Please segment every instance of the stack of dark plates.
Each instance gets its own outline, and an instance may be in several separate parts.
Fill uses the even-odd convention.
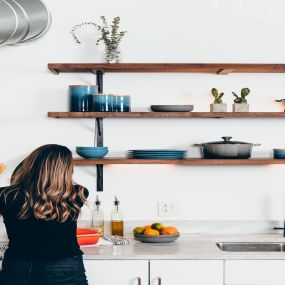
[[[128,153],[130,158],[141,159],[181,159],[185,158],[187,151],[183,150],[160,149],[149,149],[147,150],[129,150],[129,152]]]

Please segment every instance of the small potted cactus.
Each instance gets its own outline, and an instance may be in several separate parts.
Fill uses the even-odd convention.
[[[224,97],[224,93],[219,93],[217,89],[216,88],[212,88],[211,92],[214,98],[214,103],[210,104],[210,111],[213,112],[226,112],[227,110],[227,104],[223,103],[222,100],[223,95]]]
[[[250,93],[250,89],[248,88],[245,88],[241,89],[241,96],[239,96],[234,92],[231,93],[236,97],[234,100],[233,108],[233,112],[249,112],[249,104],[247,103],[246,96],[248,96]]]

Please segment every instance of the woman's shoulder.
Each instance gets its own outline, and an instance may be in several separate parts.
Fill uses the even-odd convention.
[[[11,187],[9,186],[3,186],[5,187],[0,187],[0,197],[3,193],[4,195],[4,191],[5,192]]]

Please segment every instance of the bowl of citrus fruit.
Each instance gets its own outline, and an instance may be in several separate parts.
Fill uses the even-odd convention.
[[[177,228],[176,228],[172,226],[164,226],[163,224],[159,223],[152,223],[154,224],[142,226],[144,227],[139,226],[133,229],[134,237],[139,241],[147,243],[167,243],[172,242],[178,239],[180,235]]]

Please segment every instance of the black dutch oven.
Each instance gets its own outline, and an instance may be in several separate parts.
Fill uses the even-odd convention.
[[[202,151],[203,157],[207,159],[247,159],[251,157],[252,149],[253,146],[260,146],[260,144],[246,143],[248,142],[231,141],[231,136],[229,136],[222,137],[223,141],[212,142],[193,145],[201,147]]]

